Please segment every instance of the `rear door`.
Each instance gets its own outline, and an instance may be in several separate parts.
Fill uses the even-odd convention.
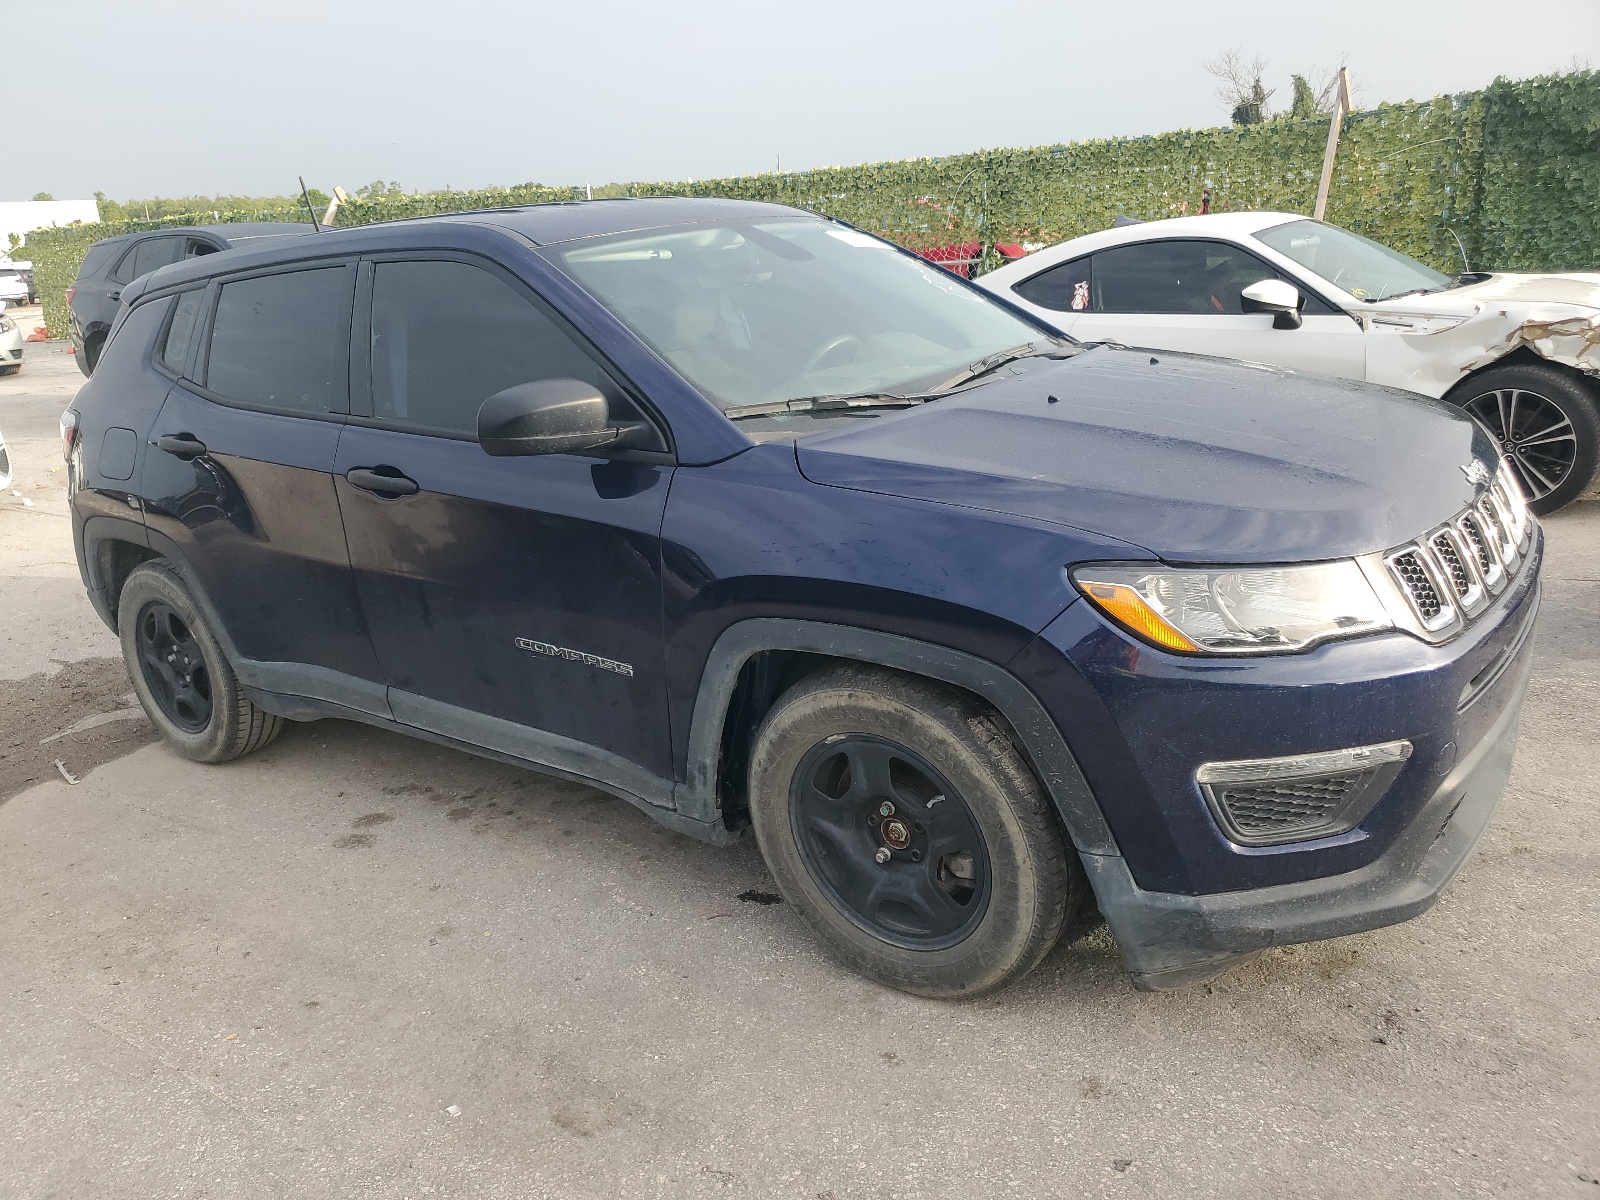
[[[643,408],[574,331],[516,280],[480,258],[440,255],[379,258],[365,265],[356,326],[371,369],[339,446],[335,475],[359,591],[397,719],[496,749],[609,779],[642,794],[647,785],[628,782],[640,767],[653,776],[671,776],[663,661],[659,532],[672,468],[666,453],[628,453],[612,459],[574,455],[498,458],[487,455],[475,438],[477,410],[488,396],[517,384],[562,377],[583,378],[606,393],[614,419],[646,419]]]
[[[1082,341],[1112,340],[1131,346],[1165,349],[1247,360],[1356,379],[1365,375],[1365,337],[1358,323],[1242,247],[1226,242],[1196,239],[1173,239],[1120,245],[1066,265],[1057,291],[1075,313],[1070,335]],[[1242,289],[1263,279],[1280,279],[1297,288],[1302,298],[1302,325],[1296,329],[1276,329],[1271,314],[1243,312]],[[1037,295],[1050,295],[1042,276],[1028,281]]]
[[[348,405],[349,331],[356,267],[352,261],[285,267],[214,283],[205,295],[192,354],[167,368],[178,377],[154,424],[143,480],[149,528],[171,541],[195,577],[258,686],[293,695],[310,695],[387,716],[381,678],[357,601],[332,478],[333,458]]]

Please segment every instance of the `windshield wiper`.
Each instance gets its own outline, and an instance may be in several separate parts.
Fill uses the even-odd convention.
[[[1071,357],[1080,351],[1077,344],[1064,341],[1053,342],[1049,349],[1039,350],[1034,342],[1027,343],[994,353],[967,366],[932,389],[937,394],[988,374],[1011,362],[1030,357]]]
[[[929,393],[907,394],[884,392],[867,392],[861,393],[805,397],[779,402],[738,405],[724,410],[724,415],[731,420],[801,413],[815,413],[853,410],[907,408],[921,404],[936,397]]]
[[[1412,289],[1379,297],[1374,303],[1421,294],[1431,294],[1482,282],[1490,277],[1487,272],[1466,272],[1458,274],[1445,283],[1434,287]]]

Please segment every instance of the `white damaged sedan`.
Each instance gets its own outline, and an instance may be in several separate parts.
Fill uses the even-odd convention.
[[[1288,213],[1250,212],[1217,214],[1129,224],[1058,244],[980,277],[977,284],[1032,312],[1074,338],[1235,358],[1383,384],[1439,398],[1468,410],[1492,433],[1514,464],[1536,511],[1548,514],[1586,491],[1600,462],[1600,274],[1441,273],[1405,255],[1336,226]]]

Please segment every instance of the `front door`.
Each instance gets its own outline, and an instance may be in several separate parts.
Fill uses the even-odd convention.
[[[1127,244],[1094,253],[1088,267],[1087,305],[1070,327],[1072,337],[1085,341],[1113,340],[1131,346],[1165,349],[1240,359],[1359,380],[1365,377],[1365,336],[1358,323],[1291,280],[1285,280],[1300,291],[1303,302],[1301,327],[1278,330],[1271,314],[1243,312],[1241,291],[1262,279],[1284,279],[1283,275],[1258,257],[1230,243],[1190,238]]]
[[[480,260],[441,257],[381,259],[364,266],[356,334],[369,352],[369,392],[341,436],[334,472],[357,584],[396,718],[465,741],[646,790],[627,781],[632,774],[671,776],[663,668],[659,534],[672,469],[664,453],[628,453],[613,459],[570,455],[494,458],[475,442],[477,411],[487,397],[512,386],[547,378],[576,377],[600,387],[622,420],[644,417],[592,351],[516,282]]]
[[[148,526],[175,545],[235,644],[242,678],[268,690],[335,701],[359,710],[386,716],[381,676],[363,624],[342,531],[331,469],[347,402],[349,334],[355,265],[292,268],[224,282],[208,291],[182,293],[156,353],[166,369],[179,376],[153,426],[142,482]]]

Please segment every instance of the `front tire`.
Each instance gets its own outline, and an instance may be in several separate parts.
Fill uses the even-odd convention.
[[[170,746],[189,759],[209,763],[227,762],[265,746],[279,734],[283,720],[256,707],[247,697],[215,637],[176,570],[165,562],[151,561],[134,568],[123,585],[118,604],[118,630],[128,674],[145,713]]]
[[[975,997],[1007,986],[1032,969],[1052,949],[1067,923],[1090,899],[1089,885],[1036,778],[997,721],[963,696],[923,679],[852,665],[826,670],[802,682],[779,700],[758,730],[750,771],[750,808],[757,841],[783,895],[835,955],[863,975],[900,990],[937,998]]]
[[[1594,395],[1585,386],[1554,367],[1522,363],[1491,368],[1461,384],[1445,399],[1463,409],[1487,430],[1513,465],[1533,511],[1541,516],[1553,512],[1581,496],[1592,484],[1600,458],[1600,419]]]

